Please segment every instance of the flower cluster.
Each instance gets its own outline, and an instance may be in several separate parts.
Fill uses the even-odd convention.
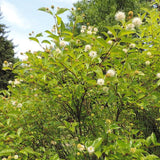
[[[136,26],[137,27],[138,27],[142,24],[142,20],[138,17],[134,17],[136,18],[133,18],[132,23],[127,24],[126,27],[127,30],[134,30]],[[115,15],[115,19],[118,21],[124,21],[126,16],[125,17],[125,13],[121,11],[118,11]]]
[[[12,62],[4,61],[3,63],[3,67],[12,67],[13,63],[12,65]]]
[[[2,160],[13,159],[11,158],[18,159],[20,157],[17,155],[12,156],[14,157],[10,156],[6,157],[8,158],[3,157],[5,158],[2,158]]]
[[[90,26],[88,26],[88,28],[84,25],[82,25],[81,28],[81,33],[85,33],[85,30],[88,35],[96,34],[98,32],[98,28]]]

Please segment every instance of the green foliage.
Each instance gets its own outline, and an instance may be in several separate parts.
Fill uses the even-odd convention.
[[[70,21],[73,21],[75,18],[75,14],[83,17],[83,22],[80,24],[85,24],[89,23],[89,25],[98,27],[100,35],[103,31],[105,31],[107,30],[103,27],[106,25],[112,26],[118,23],[115,20],[115,13],[118,11],[123,11],[125,12],[127,16],[126,17],[127,20],[133,17],[134,16],[132,15],[137,16],[139,12],[140,15],[140,8],[145,6],[149,8],[150,2],[150,0],[82,0],[75,3],[74,4],[75,9],[76,9],[69,17]],[[76,33],[80,34],[80,25],[79,25],[76,31]],[[133,11],[133,15],[128,13],[131,11]]]
[[[68,30],[64,25],[63,21],[58,15],[68,10],[66,9],[60,9],[54,14],[50,9],[40,8],[41,11],[47,12],[51,15],[56,17],[56,23],[53,31],[46,30],[47,38],[41,41],[42,37],[42,33],[30,38],[42,46],[41,42],[49,45],[42,51],[24,53],[29,57],[24,61],[16,63],[13,68],[8,66],[3,68],[4,70],[9,68],[19,75],[8,87],[9,91],[4,91],[4,96],[0,97],[0,158],[13,158],[18,156],[18,159],[30,160],[34,159],[41,160],[63,159],[76,160],[80,160],[84,159],[89,160],[109,160],[122,159],[129,160],[134,159],[138,160],[145,159],[150,159],[157,160],[160,158],[159,151],[160,143],[159,130],[160,124],[158,120],[159,116],[160,99],[159,84],[160,75],[159,66],[160,61],[159,56],[159,12],[156,8],[151,10],[145,10],[144,14],[138,17],[144,22],[132,30],[127,29],[128,24],[132,24],[132,20],[126,21],[121,21],[119,24],[112,27],[104,26],[110,30],[111,34],[104,32],[102,33],[108,38],[104,39],[97,34],[97,30],[93,28],[89,29],[96,33],[85,31],[78,36],[74,36],[74,30]],[[73,23],[74,28],[82,20],[78,16]]]
[[[8,62],[8,65],[11,67],[16,60],[14,57],[14,47],[11,41],[7,39],[6,34],[5,27],[6,29],[5,25],[1,24],[0,25],[0,90],[5,89],[7,89],[8,82],[9,80],[13,80],[14,76],[14,74],[9,70],[5,70],[7,71],[2,70],[3,64],[5,60],[6,62],[6,66]],[[0,15],[1,17],[1,13]]]

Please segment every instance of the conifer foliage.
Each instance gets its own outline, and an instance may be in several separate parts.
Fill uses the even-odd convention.
[[[12,41],[8,40],[6,34],[6,30],[5,32],[6,26],[4,24],[0,24],[0,90],[5,89],[7,89],[8,81],[13,79],[14,75],[11,70],[5,70],[7,71],[2,70],[3,65],[8,65],[12,66],[15,60],[14,55],[14,49],[13,51],[14,47]],[[2,19],[1,13],[0,15],[0,19]]]

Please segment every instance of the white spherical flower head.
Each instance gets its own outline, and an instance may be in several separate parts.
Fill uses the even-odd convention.
[[[20,84],[20,82],[17,78],[16,80],[15,78],[14,85],[16,85]]]
[[[134,27],[138,27],[142,24],[142,20],[138,17],[134,17],[136,18],[133,18],[132,23],[136,26]]]
[[[16,155],[15,154],[14,159],[18,159],[18,155]]]
[[[104,79],[98,79],[97,82],[98,85],[104,85]]]
[[[93,27],[92,26],[88,26],[88,30],[91,31],[92,31]]]
[[[83,151],[85,149],[84,145],[78,144],[77,147],[79,151]]]
[[[111,40],[110,39],[107,43],[110,45],[112,45],[113,41]]]
[[[81,33],[84,33],[86,31],[83,29],[81,29]]]
[[[7,160],[7,158],[2,158],[2,160]]]
[[[110,31],[106,32],[110,35],[112,35],[112,32]]]
[[[129,50],[125,48],[124,47],[123,52],[127,53],[128,51]]]
[[[90,49],[91,51],[91,45],[86,45],[85,48],[85,52],[89,51]]]
[[[38,59],[42,59],[42,57],[41,56],[37,56]]]
[[[137,46],[133,43],[132,43],[128,46],[131,48],[135,48]]]
[[[94,32],[98,32],[98,28],[94,28]]]
[[[61,53],[61,50],[58,48],[57,47],[55,51],[58,53]]]
[[[86,30],[86,26],[84,25],[82,25],[81,28],[82,30]]]
[[[92,31],[88,30],[87,33],[89,35],[93,34],[92,33]]]
[[[134,30],[135,25],[131,23],[127,25],[126,28],[128,30]]]
[[[87,148],[87,149],[90,155],[91,154],[94,152],[94,147],[91,146]]]
[[[160,79],[160,73],[157,73],[156,77],[159,79]]]
[[[146,61],[145,63],[146,65],[150,65],[150,61]]]
[[[28,56],[23,56],[22,61],[27,61],[28,60]]]
[[[103,87],[103,91],[107,93],[108,93],[109,89],[108,87]]]
[[[95,51],[90,51],[89,54],[90,57],[95,58],[97,56],[97,52]]]
[[[116,73],[115,70],[111,69],[109,69],[106,74],[106,75],[110,77],[114,77]]]
[[[152,55],[151,52],[147,52],[147,55],[150,56]]]
[[[21,108],[22,106],[22,104],[20,102],[17,106],[17,108]]]
[[[125,13],[120,11],[118,11],[115,15],[115,19],[118,21],[124,21],[125,19]]]
[[[66,42],[62,40],[60,42],[60,46],[63,47],[67,46],[66,45]]]
[[[12,105],[15,106],[17,102],[15,101],[11,101]]]
[[[14,82],[11,80],[9,80],[8,83],[11,84]]]

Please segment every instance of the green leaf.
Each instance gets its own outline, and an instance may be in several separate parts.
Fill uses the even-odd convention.
[[[148,147],[152,142],[150,135],[146,140],[147,144]]]
[[[60,25],[62,20],[61,17],[60,17],[56,15],[57,20],[57,24]]]
[[[107,42],[103,39],[98,39],[100,38],[96,39],[96,40],[102,47],[107,48],[108,46]]]
[[[77,16],[76,19],[75,23],[77,24],[78,23],[83,22],[83,17],[81,16]]]
[[[63,126],[58,126],[59,129],[65,129],[67,127]]]
[[[54,14],[48,9],[49,8],[43,7],[38,9],[40,11],[42,11],[48,13],[52,15]]]
[[[157,85],[160,86],[160,80],[158,80]]]
[[[62,14],[63,13],[67,11],[68,10],[70,9],[67,8],[59,8],[57,11],[56,15]]]
[[[116,37],[116,34],[117,36],[115,29],[114,31],[113,27],[109,26],[105,26],[105,28],[107,28],[111,33],[112,31],[113,36]]]
[[[151,135],[151,139],[154,145],[155,143],[156,145],[157,140],[155,134],[156,133],[152,133]]]
[[[96,150],[95,154],[99,160],[100,156],[101,158],[102,152],[98,151],[97,152]]]
[[[103,78],[104,77],[102,69],[98,66],[96,66],[94,67],[94,71],[98,76],[99,78]]]
[[[33,37],[29,37],[29,39],[38,43],[39,43],[39,40],[37,38]]]
[[[47,40],[43,40],[42,43],[46,43],[51,45],[51,42]]]
[[[61,21],[61,31],[62,33],[64,29],[65,31],[65,25],[63,21]]]
[[[38,33],[35,37],[42,37],[44,35],[42,33]]]
[[[17,134],[19,137],[23,129],[22,127],[17,130]]]
[[[95,150],[100,146],[103,140],[102,138],[99,138],[95,140],[92,145],[93,146]]]
[[[122,128],[120,127],[116,124],[112,124],[110,127],[110,129],[117,129]]]
[[[29,153],[30,154],[36,155],[40,155],[40,153],[36,152],[30,147],[27,147],[22,150],[20,152],[26,155]]]
[[[159,160],[159,157],[155,155],[149,155],[145,157],[145,160],[154,160],[158,158]]]
[[[121,30],[118,35],[119,38],[125,35],[127,35],[135,33],[135,31],[133,31]]]
[[[48,37],[52,38],[58,41],[59,40],[59,36],[58,36],[54,34],[48,30],[44,31],[48,34],[50,35]]]
[[[10,153],[14,153],[16,151],[13,149],[5,149],[1,151],[0,152],[0,156],[9,155]]]
[[[17,68],[16,67],[21,65],[22,63],[22,61],[20,61],[16,62],[13,66],[13,69]]]
[[[51,160],[60,160],[59,156],[58,155],[57,153],[55,156],[54,154],[54,156],[49,159]]]

